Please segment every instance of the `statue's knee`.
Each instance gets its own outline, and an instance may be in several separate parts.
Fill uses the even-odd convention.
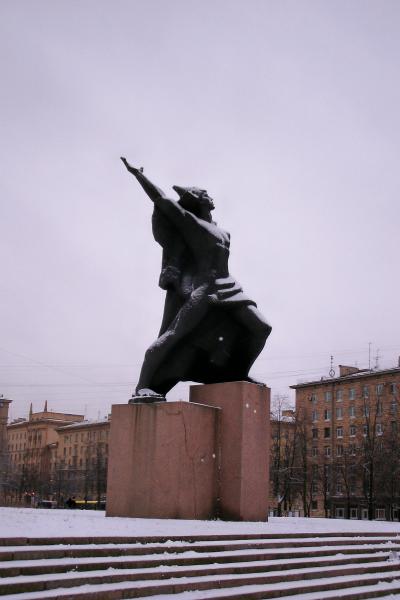
[[[266,340],[269,336],[272,330],[272,328],[267,322],[263,321],[261,321],[258,328],[258,335],[259,335],[261,339]]]

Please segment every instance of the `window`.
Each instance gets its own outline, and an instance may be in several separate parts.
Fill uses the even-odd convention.
[[[391,402],[390,409],[391,414],[396,415],[397,413],[397,403],[395,399],[394,398]]]
[[[336,487],[336,493],[338,494],[342,494],[343,492],[343,486],[341,482],[337,482]]]
[[[336,430],[336,437],[338,438],[342,438],[343,436],[343,427],[337,427]]]
[[[397,433],[397,423],[396,421],[392,421],[391,423],[391,427],[392,433]]]
[[[356,433],[356,427],[355,425],[351,425],[350,428],[350,437],[355,437]]]
[[[330,457],[331,455],[331,447],[329,446],[325,446],[324,449],[324,454],[326,457]]]
[[[336,455],[339,457],[343,456],[343,445],[337,445],[336,448]]]
[[[318,420],[318,414],[316,410],[313,410],[312,413],[312,421],[314,421],[314,422]]]
[[[317,395],[314,393],[312,393],[310,398],[312,403],[315,404],[317,403]]]
[[[382,414],[382,403],[383,402],[379,401],[378,400],[376,408],[376,412],[377,416],[381,416]]]
[[[324,427],[324,438],[330,438],[331,434],[331,432],[330,427],[326,427],[325,429]]]
[[[384,384],[381,383],[376,385],[376,393],[378,396],[383,394],[383,392]]]
[[[318,437],[318,429],[314,428],[312,430],[312,437],[313,439],[317,439]]]
[[[312,492],[313,494],[317,494],[318,492],[318,483],[314,482],[312,484]]]
[[[341,402],[343,398],[343,391],[341,390],[337,390],[336,393],[336,400],[337,402]]]
[[[335,518],[344,518],[344,508],[342,507],[336,507],[335,512]]]
[[[369,387],[368,385],[364,385],[362,389],[362,393],[363,397],[369,397]]]
[[[364,417],[368,417],[370,414],[370,407],[368,405],[364,405],[363,410],[363,415]]]
[[[385,510],[384,508],[376,508],[375,511],[375,519],[380,520],[384,520],[386,519]]]
[[[356,448],[355,444],[349,444],[348,448],[349,452],[349,455],[354,456],[355,456],[356,452]]]
[[[390,383],[389,386],[389,390],[390,394],[396,394],[396,383]]]
[[[368,427],[369,426],[365,425],[363,427],[363,434],[365,437],[368,433]]]
[[[325,400],[326,402],[330,402],[332,399],[332,392],[330,391],[326,391],[324,395],[325,395]]]
[[[318,477],[318,466],[317,464],[313,464],[312,467],[312,472],[314,478]]]
[[[312,455],[313,457],[317,457],[318,455],[318,447],[314,446],[313,448],[312,446]]]
[[[383,428],[381,423],[376,423],[376,434],[379,435],[383,435]]]
[[[358,508],[352,507],[350,509],[350,519],[356,519],[358,518],[357,509]]]
[[[343,408],[341,407],[337,407],[336,410],[336,418],[338,419],[342,419],[343,417]]]
[[[355,417],[355,407],[356,406],[352,405],[350,406],[349,407],[349,416],[351,417]]]
[[[312,503],[312,510],[317,510],[318,508],[318,502],[315,500],[313,500]]]
[[[324,412],[324,419],[326,420],[330,420],[331,418],[331,411],[327,409]]]

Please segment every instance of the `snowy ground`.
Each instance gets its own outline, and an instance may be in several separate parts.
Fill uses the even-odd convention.
[[[49,537],[72,536],[148,536],[230,534],[273,533],[293,533],[356,532],[400,532],[400,523],[381,521],[368,521],[312,518],[312,519],[299,518],[271,517],[267,523],[241,522],[202,521],[156,519],[114,518],[106,517],[103,511],[39,509],[0,507],[0,537]]]

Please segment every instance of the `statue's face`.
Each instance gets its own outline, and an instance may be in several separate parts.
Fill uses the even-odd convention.
[[[208,194],[207,190],[202,190],[198,188],[190,188],[183,197],[183,203],[188,202],[188,204],[195,205],[203,209],[211,211],[215,208],[213,199]]]
[[[209,211],[211,212],[215,208],[214,204],[213,199],[209,196],[207,191],[196,187],[186,188],[182,188],[178,186],[173,186],[173,190],[177,191],[180,196],[179,203],[185,208],[197,214],[198,212]]]
[[[196,196],[198,200],[198,202],[210,211],[214,210],[215,206],[214,205],[213,199],[209,196],[207,191],[205,190],[201,190],[197,188],[193,189],[196,190],[197,194]]]

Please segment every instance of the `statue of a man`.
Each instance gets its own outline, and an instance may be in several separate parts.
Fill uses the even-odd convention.
[[[171,200],[143,174],[143,170],[131,166],[125,158],[121,158],[129,172],[133,174],[154,204],[152,221],[154,238],[163,248],[162,269],[159,284],[166,292],[164,313],[158,339],[147,349],[133,402],[151,402],[165,399],[165,394],[180,381],[194,381],[202,383],[214,383],[245,380],[252,381],[248,374],[253,363],[263,348],[272,329],[258,310],[256,304],[244,294],[239,284],[229,273],[228,266],[230,235],[216,224],[210,216],[215,204],[205,189],[172,186],[179,196],[179,201]]]

